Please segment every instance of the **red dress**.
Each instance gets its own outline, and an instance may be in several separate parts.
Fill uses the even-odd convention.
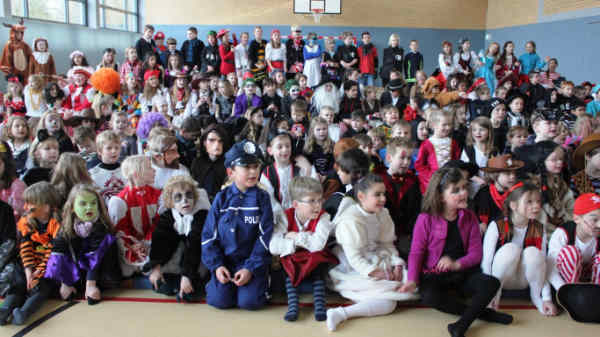
[[[91,85],[87,84],[83,87],[79,87],[74,84],[68,85],[68,94],[66,98],[63,102],[63,108],[70,110],[80,111],[87,108],[91,108],[93,97],[94,91]]]
[[[335,256],[326,248],[320,251],[314,252],[310,252],[304,248],[300,248],[294,253],[281,258],[281,265],[290,279],[294,287],[296,287],[320,265],[324,263],[328,263],[336,266],[339,262]],[[285,212],[288,222],[288,232],[299,232],[299,229],[296,223],[295,216],[295,208],[288,208]],[[310,221],[306,229],[305,230],[314,233],[320,218],[326,212],[322,210],[318,217]]]
[[[235,59],[234,48],[237,44],[237,40],[234,40],[233,44],[229,45],[228,49],[227,51],[225,47],[222,43],[219,47],[219,52],[221,60],[220,67],[220,73],[225,76],[228,74],[236,71],[235,66]]]
[[[437,160],[435,148],[429,139],[423,141],[419,149],[419,153],[415,162],[415,168],[418,173],[418,177],[420,185],[421,192],[425,194],[430,179],[433,174],[439,167]],[[460,148],[455,140],[451,140],[450,160],[456,160],[460,158]]]

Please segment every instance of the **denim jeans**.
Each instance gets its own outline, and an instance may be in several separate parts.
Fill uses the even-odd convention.
[[[361,74],[358,82],[364,86],[373,86],[374,84],[374,74]]]

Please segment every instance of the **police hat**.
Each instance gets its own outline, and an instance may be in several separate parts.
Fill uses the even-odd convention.
[[[225,154],[225,167],[230,168],[236,166],[247,166],[253,164],[261,163],[263,159],[262,151],[257,144],[251,141],[247,140],[242,141],[237,143]]]

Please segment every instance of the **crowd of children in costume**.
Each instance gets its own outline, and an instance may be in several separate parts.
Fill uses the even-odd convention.
[[[447,326],[451,336],[463,336],[475,319],[510,325],[513,316],[498,311],[503,290],[528,289],[531,302],[543,316],[557,315],[561,306],[573,309],[566,294],[559,306],[553,294],[583,281],[600,286],[600,132],[597,114],[600,109],[600,86],[587,82],[576,85],[556,72],[558,60],[537,56],[534,41],[526,42],[524,54],[517,58],[513,42],[493,43],[478,55],[466,37],[458,41],[456,54],[450,41],[441,42],[438,69],[426,75],[418,41],[410,40],[406,54],[396,33],[391,35],[381,63],[369,32],[362,33],[356,46],[353,34],[344,32],[341,45],[326,37],[322,48],[315,32],[303,36],[299,26],[293,26],[286,42],[277,28],[264,40],[261,26],[237,36],[224,28],[200,41],[196,28],[190,27],[180,50],[176,41],[148,25],[136,45],[126,49],[120,66],[117,51],[108,47],[96,69],[90,66],[83,51],[73,51],[67,75],[57,75],[47,39],[35,38],[33,52],[23,40],[24,25],[14,24],[0,64],[7,77],[0,147],[0,250],[0,324],[23,324],[52,295],[67,300],[85,296],[90,306],[101,302],[103,290],[118,288],[133,279],[146,279],[151,289],[186,303],[202,300],[219,309],[238,307],[254,311],[268,303],[278,281],[287,295],[286,322],[299,319],[299,293],[308,287],[314,296],[314,317],[333,331],[348,318],[391,314],[398,301],[416,301],[461,318]],[[352,301],[352,305],[327,309],[327,288]],[[382,77],[384,88],[373,86],[378,75]]]

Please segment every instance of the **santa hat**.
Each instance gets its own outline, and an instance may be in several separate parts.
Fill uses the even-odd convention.
[[[76,50],[74,51],[70,54],[70,59],[73,60],[75,56],[78,56],[85,57],[84,53],[82,51]]]
[[[165,38],[165,34],[163,32],[159,31],[155,34],[154,39],[155,40],[164,40]]]
[[[88,79],[90,78],[92,74],[85,68],[81,66],[77,66],[73,67],[73,75],[79,74],[83,75]]]
[[[160,75],[160,71],[158,70],[147,70],[144,74],[144,83],[146,83],[148,79],[149,79],[154,76],[159,77]]]
[[[600,209],[600,196],[594,193],[586,193],[581,195],[575,200],[573,213],[576,215],[583,215],[596,210]]]

